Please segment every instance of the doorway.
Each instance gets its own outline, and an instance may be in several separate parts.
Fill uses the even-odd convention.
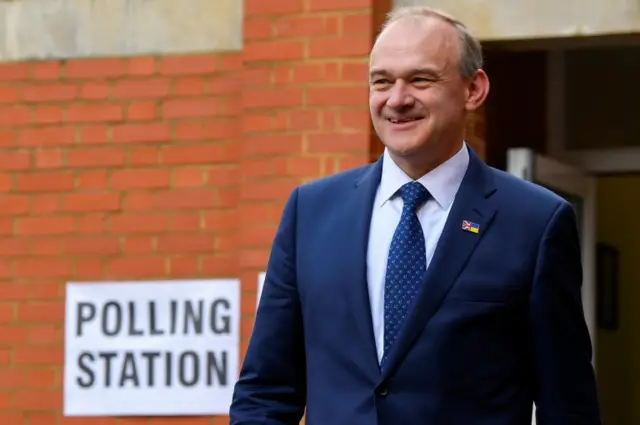
[[[640,46],[638,42],[623,44],[604,44],[595,40],[591,46],[585,36],[577,47],[566,41],[560,45],[501,46],[499,51],[489,49],[487,62],[495,98],[487,100],[487,159],[490,164],[553,190],[573,204],[579,217],[583,251],[585,317],[588,324],[594,348],[594,362],[598,383],[604,425],[640,424],[640,379],[640,310],[635,306],[640,294],[640,227],[635,225],[640,199],[640,122],[635,117],[635,94],[640,94],[634,79],[640,72]],[[600,91],[607,96],[596,96]]]

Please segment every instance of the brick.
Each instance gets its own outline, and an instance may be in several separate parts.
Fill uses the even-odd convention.
[[[22,370],[10,369],[0,369],[0,388],[5,388],[9,389],[14,388],[20,388],[25,386],[26,377],[26,373]],[[24,336],[23,340],[18,342],[24,342],[26,339],[26,328],[21,327],[19,328]],[[0,423],[4,424],[7,422],[4,422],[5,418],[4,414],[0,414]],[[3,329],[2,334],[4,337],[4,331],[5,327],[0,328]]]
[[[22,106],[12,106],[0,108],[0,127],[5,126],[18,126],[28,124],[30,120],[31,114],[29,108]]]
[[[166,57],[160,61],[159,70],[160,74],[165,75],[192,75],[209,74],[218,70],[219,66],[219,58],[215,55],[199,55],[197,56],[188,56]]]
[[[212,212],[208,212],[204,214],[204,229],[211,231],[234,231],[236,228],[236,224],[239,220],[239,219],[234,211],[214,211]]]
[[[131,191],[127,193],[125,200],[125,209],[129,211],[140,211],[155,210],[155,194],[148,192],[131,192]]]
[[[38,169],[48,169],[59,168],[64,165],[64,156],[62,151],[58,149],[45,149],[34,152],[35,162],[35,167]]]
[[[237,185],[239,177],[238,166],[234,164],[235,165],[216,166],[209,169],[208,174],[206,179],[209,185],[214,185],[217,187],[224,187],[228,186]]]
[[[1,130],[0,128],[0,147],[7,147],[11,146],[15,143],[16,137],[15,132],[14,132],[10,130]]]
[[[107,171],[89,171],[85,172],[78,173],[77,178],[77,189],[80,190],[107,189]]]
[[[0,236],[8,236],[14,234],[14,222],[13,218],[4,218],[0,220]],[[3,268],[0,264],[0,277],[5,276],[5,271],[10,269],[8,268]],[[4,266],[7,267],[7,265]]]
[[[241,87],[241,78],[236,75],[231,76],[218,76],[210,78],[207,85],[206,93],[215,95],[228,94],[238,95]]]
[[[28,327],[28,340],[30,344],[35,345],[40,345],[49,344],[60,341],[63,334],[56,326],[49,324],[45,325],[36,325]]]
[[[21,278],[45,277],[52,278],[66,278],[71,276],[71,264],[69,260],[63,259],[29,259],[25,260],[16,260],[14,264],[14,277]]]
[[[244,108],[251,109],[288,107],[301,106],[303,101],[303,93],[302,89],[296,88],[291,88],[279,87],[281,88],[265,89],[247,89],[242,92],[242,102]]]
[[[119,210],[121,205],[120,194],[114,193],[72,193],[63,197],[62,202],[62,210],[68,212],[86,212],[109,211],[115,211]]]
[[[279,134],[277,135],[255,136],[248,136],[243,139],[242,152],[244,157],[271,155],[293,154],[302,152],[302,134]]]
[[[281,61],[300,60],[304,58],[304,43],[301,41],[248,41],[244,46],[242,53],[242,57],[244,61],[251,62]]]
[[[6,196],[0,197],[0,215],[19,215],[28,212],[30,203],[28,197],[24,196],[14,195],[16,196]]]
[[[20,90],[18,86],[6,86],[0,85],[0,104],[14,104],[18,102],[20,98]]]
[[[29,152],[20,151],[6,152],[0,152],[0,171],[10,171],[25,170],[31,168],[31,156]]]
[[[74,189],[74,177],[72,173],[38,173],[40,174],[21,175],[17,177],[16,186],[16,190],[24,192],[35,192],[58,191],[68,191]]]
[[[197,78],[194,77],[190,78],[182,78],[173,82],[172,93],[175,96],[201,96],[205,91],[205,80],[199,77]]]
[[[18,134],[18,138],[17,142],[19,146],[28,147],[37,147],[46,146],[50,147],[57,146],[67,146],[75,143],[75,129],[70,127],[48,126],[44,127],[30,128],[22,130]]]
[[[163,258],[157,257],[143,257],[139,258],[133,257],[128,258],[117,258],[108,261],[107,268],[107,275],[115,278],[138,277],[157,277],[165,275],[165,262]]]
[[[186,277],[190,277],[198,274],[199,263],[197,258],[191,257],[173,257],[169,258],[167,275],[170,276],[177,277],[181,276]]]
[[[203,171],[199,169],[181,169],[177,170],[174,170],[172,174],[172,187],[199,187],[203,186],[204,182],[204,178]]]
[[[29,289],[28,285],[24,283],[18,283],[2,282],[2,285],[0,285],[0,298],[3,302],[12,301],[23,301],[28,299]],[[1,336],[5,336],[4,332],[0,334]],[[7,332],[11,332],[10,328]]]
[[[304,37],[326,35],[338,35],[338,25],[337,18],[333,16],[311,15],[303,16],[280,18],[275,24],[275,36],[282,37]]]
[[[92,125],[90,126],[84,126],[80,128],[79,137],[79,142],[82,144],[100,144],[105,143],[109,141],[109,133],[110,131],[108,127],[101,125]]]
[[[321,38],[311,39],[309,45],[309,58],[316,59],[321,58],[344,57],[358,57],[365,56],[369,53],[371,46],[371,36],[354,36],[346,37]]]
[[[66,114],[66,121],[69,122],[85,123],[100,122],[110,122],[123,120],[123,110],[121,105],[115,104],[87,104],[85,105],[75,105],[68,107]]]
[[[361,132],[363,133],[332,133],[310,134],[307,137],[307,150],[311,153],[336,153],[359,152],[367,152],[369,145],[369,133]]]
[[[113,128],[113,141],[120,143],[153,142],[162,142],[169,141],[170,137],[170,127],[169,123],[154,123],[150,124],[127,124]]]
[[[100,279],[104,274],[105,268],[101,259],[97,258],[89,258],[87,259],[78,259],[75,261],[74,274],[77,278],[82,279]]]
[[[129,153],[128,164],[136,166],[155,165],[159,163],[159,152],[157,148],[153,147],[141,147],[131,149]]]
[[[62,403],[62,395],[61,391],[55,390],[37,390],[39,391],[32,390],[27,391],[18,391],[14,396],[14,405],[15,407],[24,411],[39,410],[49,410],[58,408]]]
[[[364,86],[360,87],[309,87],[307,91],[307,103],[311,106],[359,106],[368,103],[368,87]]]
[[[217,144],[204,144],[200,145],[168,146],[162,149],[160,155],[162,164],[170,165],[201,164],[206,164],[214,162],[224,162],[231,159],[225,157],[222,149]]]
[[[199,212],[189,212],[185,213],[174,213],[170,215],[169,222],[169,230],[172,232],[188,232],[197,231],[201,229],[200,221],[201,221]]]
[[[291,192],[299,182],[296,180],[289,179],[285,180],[256,181],[249,185],[243,186],[242,199],[248,201],[260,201],[278,199],[285,199],[289,196]]]
[[[373,0],[309,0],[308,5],[308,11],[316,12],[319,11],[336,11],[356,9],[366,9],[373,7]]]
[[[214,190],[196,189],[175,189],[170,191],[156,193],[155,207],[164,210],[206,209],[216,207],[217,203],[216,198],[216,194]]]
[[[20,239],[11,237],[13,238],[0,238],[0,256],[5,258],[10,257],[27,255],[29,251],[29,242],[25,239]]]
[[[124,239],[123,252],[126,254],[147,254],[152,252],[155,238],[151,236],[128,236]]]
[[[241,82],[244,88],[267,85],[271,83],[272,68],[271,64],[267,66],[254,67],[246,68],[242,69]]]
[[[110,218],[109,228],[111,232],[118,234],[147,233],[154,233],[163,232],[168,230],[168,217],[164,214],[147,214],[129,213],[125,214],[115,215]]]
[[[163,169],[136,169],[132,170],[122,170],[114,171],[111,177],[110,183],[110,187],[120,190],[125,189],[156,188],[167,188],[170,184],[170,174],[169,170]]]
[[[238,124],[232,120],[213,120],[189,122],[181,122],[176,124],[174,137],[179,141],[201,141],[233,138],[238,135]]]
[[[68,166],[75,169],[89,167],[98,167],[121,166],[125,164],[126,152],[122,149],[103,149],[76,149],[68,151]]]
[[[60,244],[58,239],[44,238],[39,238],[31,240],[30,253],[32,257],[45,256],[56,256],[60,254]]]
[[[60,210],[60,198],[58,194],[38,194],[31,196],[31,214],[36,216],[43,215],[50,215],[55,213]]]
[[[365,13],[342,15],[342,31],[343,35],[354,35],[358,34],[368,36],[371,43],[374,28],[373,27],[373,17],[370,9]]]
[[[76,237],[67,237],[62,242],[62,254],[74,255],[81,254],[117,254],[120,250],[119,238],[112,236],[80,236]]]
[[[63,116],[63,109],[59,106],[36,106],[33,111],[33,123],[38,124],[52,124],[61,123]]]
[[[209,253],[213,251],[215,246],[215,237],[212,235],[173,235],[169,236],[160,236],[158,239],[157,246],[158,252],[175,254],[198,253]]]
[[[151,57],[133,57],[128,60],[126,67],[126,71],[127,75],[136,76],[146,76],[153,75],[156,70],[156,62],[155,58]]]
[[[80,97],[85,100],[107,100],[110,96],[111,88],[109,83],[102,81],[92,81],[82,85],[80,93]]]
[[[31,85],[24,88],[22,93],[22,97],[25,102],[67,102],[76,99],[78,92],[78,87],[73,84],[53,84],[51,85]]]
[[[244,10],[245,16],[262,15],[269,15],[290,14],[301,13],[304,9],[304,0],[289,0],[285,1],[275,0],[245,0],[244,5]]]
[[[219,100],[215,99],[188,99],[170,100],[165,102],[162,107],[162,115],[166,118],[178,118],[201,117],[216,116],[219,111]]]
[[[126,62],[122,59],[78,59],[74,60],[66,61],[65,72],[65,76],[70,79],[106,78],[121,77],[124,73]]]
[[[16,219],[16,233],[23,236],[34,235],[59,235],[73,232],[75,228],[75,222],[72,217],[58,216],[51,217],[27,217]]]
[[[27,80],[29,77],[29,64],[24,62],[8,62],[4,63],[0,63],[0,81],[12,81]]]
[[[155,102],[151,101],[140,101],[129,104],[126,110],[126,118],[129,120],[149,120],[154,119],[157,115],[157,106]]]
[[[126,81],[118,81],[114,86],[113,93],[114,99],[128,99],[161,98],[169,95],[171,86],[170,80],[162,78],[156,78],[154,79],[136,80]]]
[[[11,174],[0,174],[0,192],[8,192],[12,190],[13,186],[13,178]]]
[[[240,70],[243,66],[243,61],[241,53],[232,53],[220,54],[220,71],[236,71]]]
[[[58,61],[43,61],[41,62],[34,62],[31,64],[32,68],[32,78],[36,80],[56,80],[60,78],[61,72],[61,63]]]
[[[270,19],[266,18],[246,18],[243,22],[243,39],[248,40],[265,39],[270,37],[272,32],[272,23]]]
[[[295,110],[290,112],[288,120],[289,123],[287,127],[291,130],[304,130],[308,131],[313,130],[317,130],[320,126],[320,115],[317,111],[309,110]]]
[[[357,82],[361,83],[367,81],[368,81],[368,76],[369,68],[368,63],[364,62],[346,62],[342,64],[341,79],[346,82]]]

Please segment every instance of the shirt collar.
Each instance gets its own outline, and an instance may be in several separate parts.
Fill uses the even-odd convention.
[[[453,201],[466,172],[469,161],[469,153],[465,142],[462,148],[452,157],[428,173],[417,180],[428,190],[434,199],[442,209],[447,209]],[[380,201],[378,206],[383,206],[404,184],[414,181],[409,176],[404,173],[392,159],[387,149],[385,149],[384,154],[380,187]]]

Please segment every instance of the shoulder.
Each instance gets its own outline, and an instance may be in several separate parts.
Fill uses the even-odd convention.
[[[543,225],[549,222],[560,211],[573,211],[571,204],[568,200],[546,187],[517,177],[504,171],[488,167],[491,174],[497,190],[495,195],[500,205],[501,209],[509,211],[511,215],[529,223],[537,222]]]
[[[308,197],[323,197],[327,195],[332,195],[352,188],[360,181],[371,174],[376,166],[376,162],[336,173],[307,182],[300,185],[296,188],[299,196]]]

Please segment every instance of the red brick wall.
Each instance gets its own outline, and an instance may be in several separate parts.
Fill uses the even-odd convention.
[[[236,254],[240,101],[239,54],[180,57],[35,62],[0,65],[0,274],[0,425],[125,424],[124,420],[61,419],[63,346],[64,286],[68,280],[90,280],[228,276],[237,276],[239,268]],[[207,419],[180,422],[186,424],[212,423]]]
[[[367,56],[376,30],[389,7],[389,0],[245,0],[244,50],[237,54],[215,54],[175,57],[29,62],[0,65],[0,257],[0,419],[1,425],[225,424],[226,418],[87,419],[62,417],[62,388],[64,285],[69,280],[104,280],[240,276],[242,281],[242,354],[246,348],[254,320],[257,274],[264,269],[283,203],[296,184],[366,163],[380,154],[382,146],[371,129],[368,113]],[[475,147],[482,148],[481,119],[470,123],[470,139]]]

